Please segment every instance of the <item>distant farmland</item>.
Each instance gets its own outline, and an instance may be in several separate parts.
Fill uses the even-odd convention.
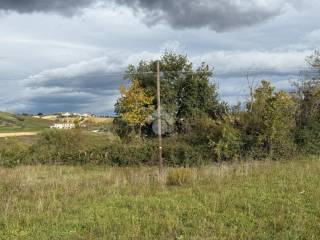
[[[15,132],[36,132],[41,131],[47,128],[51,125],[52,121],[44,119],[39,118],[35,118],[31,116],[25,116],[12,114],[10,113],[0,112],[0,133]]]
[[[58,115],[46,115],[41,117],[35,116],[28,116],[12,114],[13,113],[0,112],[0,133],[3,133],[0,137],[13,136],[22,136],[35,135],[35,133],[40,132],[44,130],[49,128],[53,123],[58,122],[71,122],[78,121],[80,118],[83,125],[91,127],[96,126],[103,126],[112,124],[114,118],[94,117],[89,117],[83,118],[75,117],[63,118],[59,118]]]

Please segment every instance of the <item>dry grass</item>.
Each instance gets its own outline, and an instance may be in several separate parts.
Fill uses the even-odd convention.
[[[56,121],[58,119],[58,115],[47,115],[43,116],[33,116],[34,118],[43,119],[51,121]]]
[[[38,134],[38,132],[15,132],[9,133],[10,132],[6,133],[0,133],[0,138],[15,137],[31,136],[34,136]]]
[[[86,118],[85,122],[89,124],[97,125],[106,124],[112,124],[113,122],[113,118],[109,118],[95,117],[88,117],[90,118]]]

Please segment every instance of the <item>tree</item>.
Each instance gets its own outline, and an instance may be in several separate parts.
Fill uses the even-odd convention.
[[[210,83],[210,78],[212,77],[213,73],[207,64],[204,63],[194,71],[193,66],[187,56],[179,55],[172,52],[167,52],[160,58],[160,66],[162,74],[161,83],[161,96],[163,109],[171,116],[175,119],[177,132],[185,131],[183,125],[186,119],[203,112],[213,118],[219,118],[225,111],[225,106],[219,103],[216,86]],[[132,82],[135,78],[148,96],[156,96],[156,84],[155,77],[157,61],[141,61],[137,66],[129,65],[126,78]],[[153,102],[154,108],[156,105],[155,98]]]
[[[139,131],[139,135],[141,136],[141,129],[143,125],[152,112],[153,112],[154,108],[152,104],[153,100],[153,97],[148,96],[144,90],[144,89],[140,87],[139,81],[134,80],[129,87],[128,90],[122,85],[120,88],[121,97],[118,101],[116,105],[116,109],[115,110],[119,118],[130,126],[138,127]]]
[[[304,78],[297,82],[295,84],[296,89],[295,93],[296,101],[299,105],[299,109],[297,115],[297,121],[298,127],[296,133],[296,139],[299,146],[309,153],[320,153],[320,51],[316,51],[305,59],[308,65],[310,70],[306,72]]]
[[[291,152],[294,148],[292,132],[295,127],[295,119],[296,105],[292,97],[283,91],[275,92],[275,88],[267,81],[263,80],[258,88],[254,91],[253,98],[253,102],[248,102],[247,107],[247,112],[242,120],[245,126],[246,141],[249,146],[253,146],[253,151],[260,152],[272,157],[281,156]]]
[[[306,124],[311,121],[320,121],[320,51],[316,51],[305,59],[310,68],[310,72],[307,72],[304,80],[300,86],[300,91],[302,92],[301,111],[302,116],[301,121],[302,119],[302,124]]]

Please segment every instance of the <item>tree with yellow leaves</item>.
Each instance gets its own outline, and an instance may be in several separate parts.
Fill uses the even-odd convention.
[[[127,90],[123,84],[120,88],[121,97],[118,101],[116,105],[116,109],[115,110],[120,119],[129,125],[136,129],[138,127],[140,137],[141,135],[141,130],[147,119],[154,110],[153,101],[153,97],[148,96],[145,92],[143,88],[141,88],[138,80],[133,80],[131,84]]]

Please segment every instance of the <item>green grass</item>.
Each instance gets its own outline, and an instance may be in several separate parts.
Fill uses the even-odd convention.
[[[36,131],[41,131],[49,127],[51,122],[47,120],[31,117],[33,116],[24,116],[12,114],[10,113],[0,112],[0,132],[15,132]]]
[[[12,169],[0,169],[0,239],[320,239],[320,158],[311,158],[289,162],[257,162],[215,166],[199,169],[192,169],[188,175],[191,179],[178,187],[166,184],[164,179],[158,179],[156,169],[148,168],[103,168],[52,166],[19,167]]]

